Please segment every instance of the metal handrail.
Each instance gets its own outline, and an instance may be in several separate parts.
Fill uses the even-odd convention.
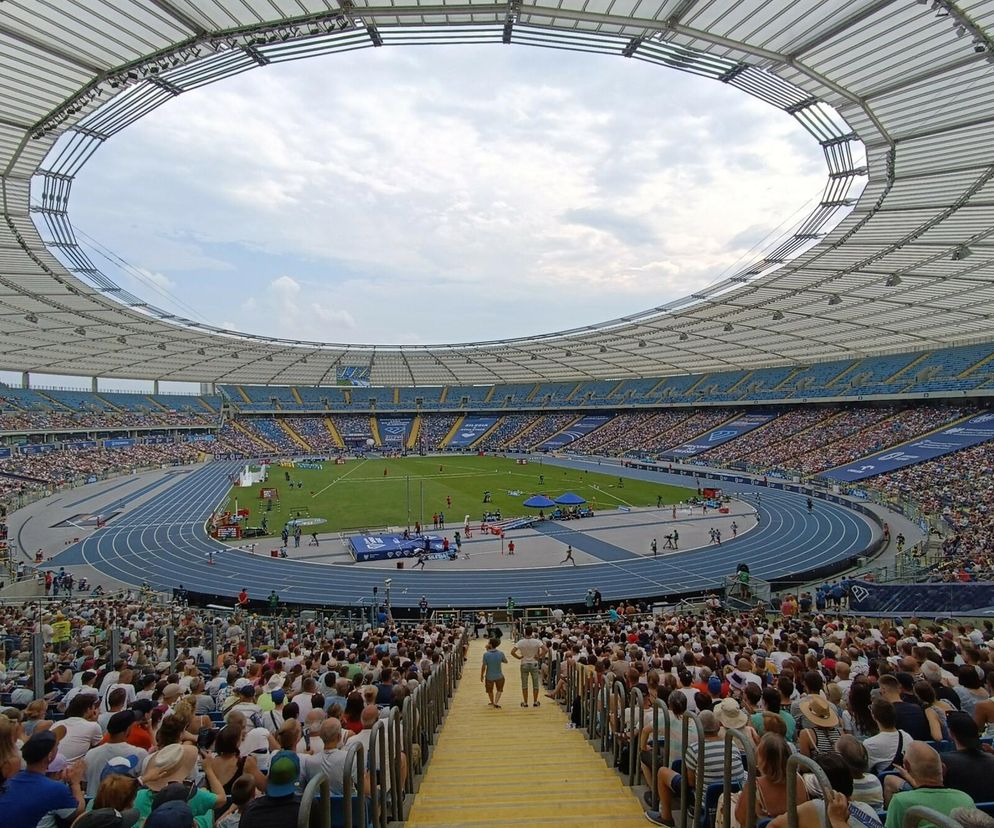
[[[925,821],[929,822],[940,828],[961,828],[961,824],[951,817],[926,806],[916,805],[909,808],[904,814],[902,828],[917,828],[920,822]]]
[[[699,715],[695,712],[689,710],[684,713],[682,721],[682,751],[681,760],[685,765],[689,742],[691,721],[695,725],[697,737],[697,758],[698,770],[695,775],[694,814],[699,813],[704,801],[704,779],[703,766],[705,754],[705,734]],[[687,820],[690,810],[688,799],[689,783],[686,768],[682,768],[680,788],[681,800],[681,807],[678,828],[687,828]]]
[[[656,698],[652,706],[653,713],[652,732],[651,771],[651,780],[650,789],[652,798],[653,810],[657,810],[659,806],[659,798],[657,784],[659,765],[659,722],[660,710],[663,711],[664,728],[663,757],[664,767],[670,767],[671,739],[671,729],[672,723],[669,709],[661,699]]]
[[[331,828],[330,789],[330,782],[325,774],[321,773],[310,779],[303,792],[297,822],[298,828],[311,828],[311,815],[316,791],[320,788],[320,798],[321,806],[318,812],[318,824],[312,828]]]
[[[826,804],[821,816],[822,828],[831,828],[828,816],[828,805],[831,801],[833,790],[827,776],[823,770],[814,760],[799,753],[793,753],[788,760],[786,769],[787,773],[787,808],[788,828],[798,828],[797,804],[797,778],[800,768],[813,773],[821,790],[822,798]]]
[[[733,743],[738,742],[745,759],[746,778],[743,784],[743,791],[746,798],[747,817],[741,828],[754,828],[756,821],[756,784],[757,772],[755,750],[751,739],[740,729],[726,729],[725,734],[723,777],[723,786],[725,791],[722,828],[731,828],[731,792],[732,778],[731,772]],[[697,763],[702,766],[703,758]]]
[[[617,679],[611,689],[608,732],[610,737],[610,746],[614,764],[618,766],[623,743],[624,725],[624,712],[628,705],[628,690],[623,681]]]
[[[403,732],[401,712],[395,707],[390,709],[386,722],[390,747],[389,755],[390,761],[390,777],[391,789],[392,819],[400,822],[403,818],[403,805],[402,798],[405,792],[402,788],[401,781],[401,757],[403,750]]]
[[[636,783],[639,760],[639,747],[641,734],[645,724],[645,698],[640,688],[636,686],[630,692],[628,709],[629,715],[629,729],[628,736],[629,752],[628,785],[633,787]],[[636,722],[636,713],[638,714]]]
[[[371,813],[371,824],[376,828],[386,828],[388,819],[387,799],[388,763],[393,761],[387,752],[387,728],[384,720],[380,719],[373,726],[370,733],[368,766],[370,783]]]
[[[343,820],[345,828],[353,828],[354,824],[353,809],[353,794],[352,789],[354,772],[356,781],[356,797],[360,811],[360,824],[365,828],[367,824],[365,783],[365,749],[361,742],[357,740],[347,743],[345,763],[343,769]]]

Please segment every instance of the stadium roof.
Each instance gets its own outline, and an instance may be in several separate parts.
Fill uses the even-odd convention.
[[[994,41],[994,0],[803,0],[720,2],[716,0],[559,0],[555,3],[355,0],[171,0],[8,0],[0,4],[0,167],[5,221],[0,229],[0,368],[46,373],[241,383],[330,384],[343,366],[368,366],[373,384],[432,384],[653,376],[809,362],[994,339],[994,183]],[[101,273],[78,246],[66,211],[73,177],[100,143],[176,95],[251,68],[312,55],[416,43],[518,44],[612,54],[709,77],[743,90],[794,116],[824,148],[828,177],[821,204],[793,233],[745,269],[691,297],[600,325],[518,339],[428,346],[316,344],[237,334],[181,319],[126,292]]]

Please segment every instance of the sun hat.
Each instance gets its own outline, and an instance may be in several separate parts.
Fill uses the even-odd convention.
[[[270,763],[266,793],[268,797],[280,797],[292,795],[296,789],[296,783],[300,774],[300,763],[298,755],[294,752],[283,750],[274,754]]]
[[[170,771],[179,766],[185,755],[182,744],[170,744],[153,753],[151,760],[152,764],[155,768],[166,772]]]
[[[801,701],[799,705],[802,714],[816,726],[827,727],[833,727],[839,725],[839,717],[832,705],[825,699],[819,696],[809,696]]]
[[[748,715],[740,708],[738,703],[735,699],[729,698],[724,698],[714,709],[714,713],[721,725],[730,729],[740,729],[746,726],[749,720]]]

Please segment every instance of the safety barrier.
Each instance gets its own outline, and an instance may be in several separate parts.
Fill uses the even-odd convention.
[[[939,828],[962,828],[961,824],[952,818],[926,806],[916,805],[908,809],[904,816],[903,821],[902,828],[916,828],[921,822],[926,821],[933,824]]]
[[[387,716],[380,718],[369,731],[368,752],[354,736],[347,744],[347,756],[341,782],[342,795],[325,796],[326,777],[310,780],[304,793],[298,827],[327,828],[333,824],[356,828],[386,828],[389,823],[402,821],[406,818],[405,799],[415,791],[415,776],[432,746],[463,670],[467,638],[465,633],[454,649],[445,655],[428,677],[404,702],[400,708],[392,708]],[[340,801],[341,820],[337,818]],[[416,755],[419,760],[414,768]]]

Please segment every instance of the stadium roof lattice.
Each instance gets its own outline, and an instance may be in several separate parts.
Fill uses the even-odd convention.
[[[994,155],[994,0],[744,0],[562,1],[552,4],[443,0],[397,4],[383,0],[80,0],[72,3],[8,0],[0,5],[0,164],[5,222],[0,230],[0,332],[4,369],[60,374],[245,383],[330,384],[342,366],[368,366],[372,383],[418,385],[647,376],[762,367],[944,346],[994,338]],[[298,342],[234,333],[179,318],[123,290],[99,271],[78,244],[66,211],[74,175],[105,140],[180,93],[246,70],[315,54],[425,42],[532,45],[613,54],[714,78],[792,114],[823,147],[829,174],[820,206],[761,260],[688,298],[603,324],[512,340],[425,346],[366,346]]]

